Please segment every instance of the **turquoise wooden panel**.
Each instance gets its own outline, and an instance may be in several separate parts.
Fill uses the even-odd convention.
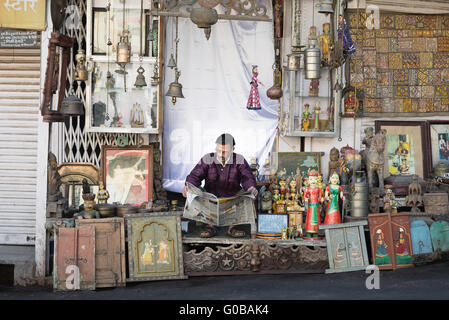
[[[423,254],[432,253],[433,251],[431,237],[429,228],[427,224],[424,220],[416,220],[411,222],[411,235],[413,254]]]
[[[449,223],[445,221],[436,221],[431,225],[430,230],[431,235],[432,243],[434,250],[449,251]]]

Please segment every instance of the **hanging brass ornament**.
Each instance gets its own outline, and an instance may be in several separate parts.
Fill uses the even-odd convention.
[[[171,54],[169,61],[167,65],[167,67],[171,68],[172,69],[176,67],[176,64],[173,54]]]
[[[85,50],[81,49],[80,48],[75,56],[76,63],[77,61],[76,68],[74,74],[73,79],[77,81],[84,81],[88,79],[88,72],[85,65],[86,61],[86,57]]]
[[[334,13],[333,6],[333,1],[331,0],[320,0],[319,4],[317,5],[319,14],[320,13],[326,14],[330,14]]]
[[[152,79],[151,84],[152,86],[156,86],[159,85],[160,81],[160,78],[158,74],[158,67],[157,60],[154,66],[154,72],[152,77],[150,78]]]
[[[182,85],[178,82],[181,72],[176,69],[175,72],[175,81],[171,83],[170,82],[169,88],[166,94],[166,96],[168,96],[172,97],[172,103],[175,104],[177,98],[184,98],[182,91]]]
[[[201,7],[199,8],[194,8],[192,9],[190,14],[190,18],[192,21],[194,23],[200,28],[204,29],[204,32],[207,40],[209,40],[211,31],[211,26],[217,22],[218,20],[218,15],[216,10],[211,8]]]
[[[140,66],[137,70],[138,74],[136,78],[135,86],[138,87],[138,88],[147,86],[147,84],[145,80],[145,78],[143,74],[145,70],[144,70],[142,66]]]
[[[283,91],[281,87],[280,86],[280,82],[282,81],[279,81],[280,75],[280,73],[277,67],[275,66],[274,65],[273,78],[273,85],[272,87],[268,89],[266,93],[269,98],[274,100],[279,99],[282,97],[283,93]]]

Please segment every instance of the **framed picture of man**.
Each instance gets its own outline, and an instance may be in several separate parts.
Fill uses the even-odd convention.
[[[116,202],[122,204],[131,204],[140,205],[141,203],[149,201],[153,199],[153,147],[149,145],[148,146],[136,147],[130,146],[124,147],[106,146],[102,146],[102,168],[104,185],[110,196],[108,202],[112,203]]]
[[[426,150],[426,144],[427,138],[425,127],[425,122],[415,121],[375,121],[376,134],[382,129],[386,130],[386,143],[384,153],[384,177],[402,175],[412,175],[416,174],[422,178],[427,178],[429,172],[428,165],[428,153]]]
[[[427,128],[429,141],[428,145],[429,145],[431,149],[430,156],[430,162],[433,169],[440,161],[448,165],[449,165],[449,121],[439,120],[431,120],[427,122]]]

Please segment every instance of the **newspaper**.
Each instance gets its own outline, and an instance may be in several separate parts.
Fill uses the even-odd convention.
[[[249,191],[243,192],[243,191],[232,197],[222,198],[218,198],[213,194],[205,192],[189,183],[187,183],[188,191],[184,210],[183,217],[189,219],[220,227],[225,226],[243,224],[255,224],[255,209],[254,202],[255,198]]]

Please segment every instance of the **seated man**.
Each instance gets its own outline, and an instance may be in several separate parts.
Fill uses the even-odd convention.
[[[249,165],[242,155],[234,153],[235,145],[234,138],[229,134],[221,134],[216,141],[216,153],[209,153],[204,156],[187,177],[186,181],[199,188],[203,180],[205,180],[205,191],[213,194],[219,198],[233,196],[243,189],[250,192],[256,197],[258,192],[256,188],[257,183]],[[215,235],[216,231],[212,225],[207,225],[199,236],[204,237],[211,237]],[[234,237],[240,237],[245,236],[245,232],[234,228],[233,226],[229,226],[228,230],[228,234]],[[184,186],[182,193],[185,198],[187,195],[187,186]]]

